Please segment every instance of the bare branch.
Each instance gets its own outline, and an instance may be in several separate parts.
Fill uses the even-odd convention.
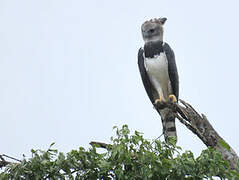
[[[212,126],[205,115],[204,114],[200,115],[190,104],[182,100],[179,101],[183,104],[183,106],[177,103],[167,102],[163,102],[163,106],[160,104],[155,107],[159,109],[162,107],[165,107],[172,109],[176,118],[182,123],[191,131],[199,137],[203,142],[206,146],[214,148],[219,152],[221,153],[224,159],[229,161],[232,169],[236,169],[239,158],[235,152],[222,137],[220,137],[218,133],[216,131]]]
[[[1,156],[3,155],[0,155],[0,156],[0,168],[2,168],[8,165],[9,164],[11,163],[7,161]]]
[[[90,141],[90,145],[96,145],[102,148],[108,149],[106,148],[109,147],[109,146],[110,145],[105,143],[92,141],[91,143]]]
[[[3,157],[7,157],[8,158],[16,161],[21,162],[21,160],[15,158],[4,154],[2,154]]]

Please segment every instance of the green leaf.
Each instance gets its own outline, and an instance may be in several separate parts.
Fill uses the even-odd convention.
[[[55,145],[55,142],[54,142],[50,144],[50,148]]]
[[[168,137],[167,141],[169,142],[167,143],[173,146],[176,146],[177,138],[178,137]]]
[[[143,133],[136,131],[131,131],[127,125],[124,125],[120,128],[116,128],[115,135],[111,137],[110,148],[104,149],[103,152],[94,146],[90,146],[88,149],[81,147],[77,150],[73,150],[66,154],[50,148],[55,144],[52,144],[48,150],[32,150],[32,158],[27,158],[23,157],[21,163],[17,162],[11,163],[6,167],[0,171],[0,180],[17,179],[34,179],[38,180],[45,179],[67,179],[71,180],[76,179],[102,179],[106,180],[113,179],[119,179],[129,180],[133,179],[142,180],[169,179],[167,180],[182,179],[239,179],[239,174],[237,171],[231,170],[229,162],[223,160],[221,154],[214,149],[210,148],[203,150],[199,157],[196,158],[191,151],[182,151],[180,146],[176,146],[176,139],[172,138],[166,143],[159,140],[148,140],[143,137]],[[229,145],[223,141],[217,142],[226,149],[230,150]],[[134,132],[133,134],[129,132]]]

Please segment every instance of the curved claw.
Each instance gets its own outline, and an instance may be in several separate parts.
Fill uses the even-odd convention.
[[[155,104],[159,104],[163,101],[159,98],[155,100],[154,103]]]
[[[175,95],[171,94],[170,96],[169,94],[169,101],[173,103],[176,103],[177,101],[177,99]]]
[[[161,97],[157,99],[154,101],[154,104],[157,108],[162,109],[166,106],[165,105],[166,102],[163,96],[159,96]]]

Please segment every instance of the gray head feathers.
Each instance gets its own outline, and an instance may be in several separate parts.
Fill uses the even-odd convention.
[[[163,26],[167,19],[168,18],[155,18],[144,22],[141,27],[141,30],[143,38],[145,42],[145,43],[155,41],[163,41]]]

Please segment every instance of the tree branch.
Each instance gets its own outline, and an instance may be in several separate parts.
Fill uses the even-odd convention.
[[[236,153],[216,131],[210,123],[207,118],[204,114],[200,115],[191,105],[186,102],[182,100],[178,100],[183,104],[183,106],[177,103],[167,102],[162,104],[156,105],[156,108],[160,109],[160,107],[167,107],[171,109],[174,113],[175,117],[182,123],[191,131],[198,136],[207,147],[211,147],[216,149],[216,150],[222,154],[223,159],[228,160],[230,163],[232,169],[236,169],[237,165],[237,163],[239,159]]]
[[[21,162],[20,160],[7,155],[3,154],[1,155],[0,156],[0,168],[6,167],[7,165],[12,163],[14,162],[7,161],[2,157],[7,157],[8,158],[16,161]]]
[[[2,168],[6,166],[12,162],[10,162],[6,161],[2,156],[1,154],[0,157],[0,168]]]
[[[108,149],[106,148],[110,146],[110,145],[105,143],[92,141],[91,143],[90,141],[90,145],[96,145],[102,148]]]

